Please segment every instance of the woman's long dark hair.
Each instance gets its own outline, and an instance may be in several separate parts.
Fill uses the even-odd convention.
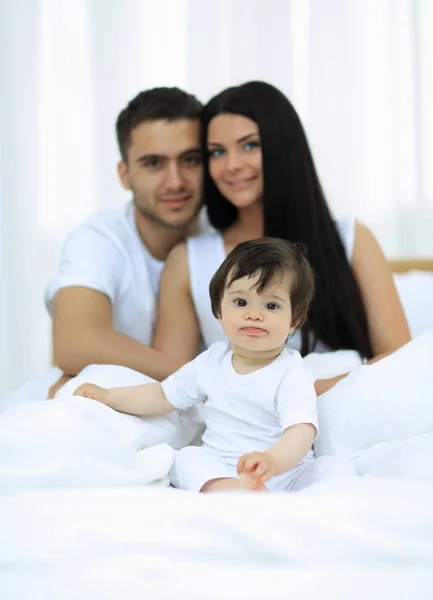
[[[316,274],[316,294],[312,304],[307,322],[302,331],[301,353],[305,355],[313,350],[319,339],[333,349],[356,349],[362,357],[372,358],[372,351],[365,308],[341,239],[323,193],[303,127],[295,110],[287,98],[278,90],[269,84],[257,81],[230,88],[213,97],[204,108],[202,115],[202,143],[205,150],[209,123],[217,115],[226,113],[243,115],[257,123],[261,139],[264,182],[264,235],[298,242],[306,247],[308,258]],[[237,209],[221,195],[210,176],[206,157],[205,182],[205,199],[211,224],[218,230],[223,232],[237,220]]]

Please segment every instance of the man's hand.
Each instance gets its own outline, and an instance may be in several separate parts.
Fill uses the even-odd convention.
[[[74,391],[73,395],[80,396],[101,402],[106,405],[108,397],[108,389],[100,387],[94,384],[86,383],[80,386]]]
[[[73,376],[67,375],[63,373],[59,379],[52,385],[50,387],[48,391],[48,395],[47,399],[53,399],[61,387],[70,380]]]
[[[237,471],[240,477],[241,482],[248,488],[252,490],[263,490],[265,482],[272,478],[276,473],[276,467],[275,462],[272,457],[264,452],[252,452],[244,455],[238,460]]]

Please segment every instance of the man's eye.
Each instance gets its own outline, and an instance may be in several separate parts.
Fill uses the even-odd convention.
[[[242,299],[243,298],[239,298],[234,300],[234,304],[239,307],[245,307],[247,304],[246,300]]]
[[[279,308],[279,307],[276,303],[272,302],[270,302],[265,305],[268,310],[275,310]]]
[[[146,161],[145,160],[144,165],[145,167],[153,169],[159,167],[161,163],[162,162],[158,159],[150,159]]]
[[[197,166],[201,164],[202,160],[200,155],[193,155],[185,157],[183,161],[186,166]]]

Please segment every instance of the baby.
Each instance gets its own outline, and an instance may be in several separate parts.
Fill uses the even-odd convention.
[[[170,476],[173,486],[183,489],[205,492],[236,490],[269,491],[297,491],[327,476],[333,467],[334,457],[313,458],[312,444],[318,433],[316,398],[313,377],[298,352],[285,347],[286,338],[304,324],[314,292],[314,274],[305,256],[297,246],[279,239],[261,238],[239,244],[226,258],[210,282],[210,294],[213,313],[220,322],[229,341],[214,343],[210,348],[162,382],[129,387],[106,389],[90,384],[81,385],[74,394],[96,400],[125,413],[144,416],[161,415],[176,409],[185,409],[200,401],[204,403],[206,429],[200,446],[189,446],[178,451]]]

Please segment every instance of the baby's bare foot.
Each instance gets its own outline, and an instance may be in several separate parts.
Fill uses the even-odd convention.
[[[253,490],[251,491],[260,492],[269,492],[269,491],[265,484],[260,485],[262,486],[257,487]]]

